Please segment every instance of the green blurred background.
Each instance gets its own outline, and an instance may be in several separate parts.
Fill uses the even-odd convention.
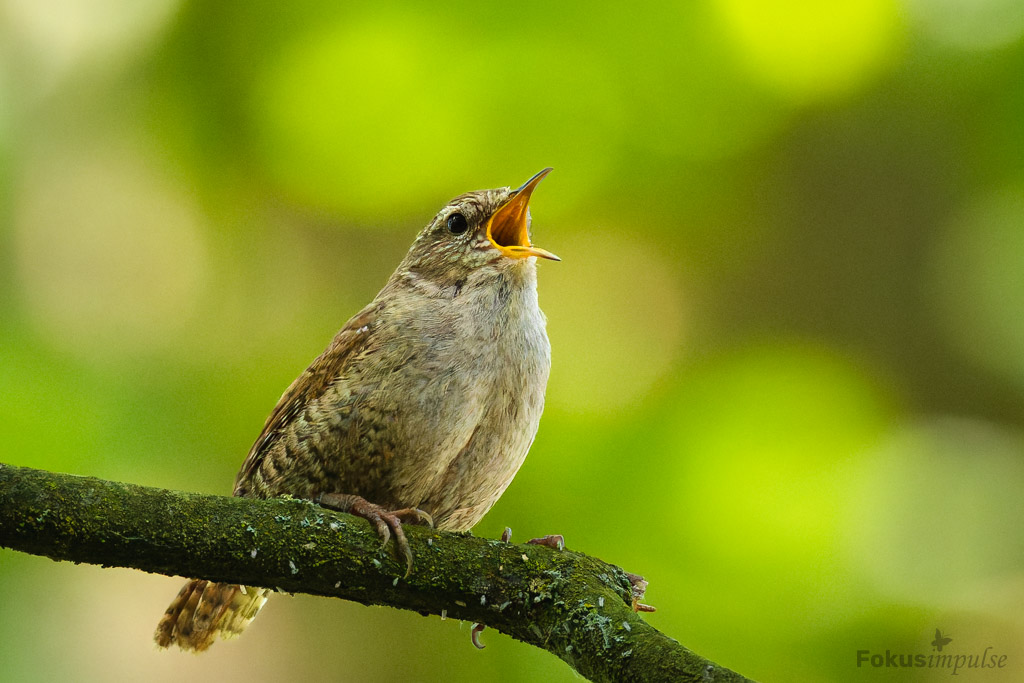
[[[715,661],[765,681],[945,680],[948,671],[857,669],[856,650],[930,653],[935,627],[954,637],[946,652],[999,651],[1009,664],[984,680],[1024,680],[1024,4],[1017,0],[703,1],[688,3],[378,3],[360,10],[334,2],[187,2],[183,0],[2,0],[0,18],[0,461],[165,487],[224,494],[276,398],[348,318],[377,292],[420,228],[448,198],[471,189],[519,184],[546,165],[556,167],[533,200],[535,241],[565,260],[540,266],[540,292],[555,356],[546,411],[533,451],[510,489],[475,532],[493,538],[508,524],[519,540],[546,533],[650,579],[651,624]],[[180,579],[70,564],[0,550],[0,679],[14,681],[575,680],[561,660],[489,630],[482,653],[471,646],[468,624],[305,596],[274,598],[244,637],[199,656],[155,651],[150,635]]]

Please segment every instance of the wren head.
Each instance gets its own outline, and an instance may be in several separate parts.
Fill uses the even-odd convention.
[[[470,192],[452,199],[419,234],[399,270],[438,280],[459,279],[472,270],[483,268],[501,269],[521,266],[537,257],[555,260],[561,260],[552,253],[532,245],[530,237],[531,219],[529,209],[529,200],[536,186],[552,169],[547,167],[517,189],[507,187]]]

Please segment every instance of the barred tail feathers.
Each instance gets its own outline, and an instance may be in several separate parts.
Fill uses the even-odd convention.
[[[182,649],[200,652],[206,650],[218,636],[225,639],[238,636],[255,617],[266,601],[271,591],[267,589],[211,582],[195,579],[187,583],[172,602],[159,622],[154,637],[158,646],[165,648],[175,643]]]

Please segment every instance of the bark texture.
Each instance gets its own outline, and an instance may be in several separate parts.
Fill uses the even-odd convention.
[[[338,597],[366,604],[377,604],[477,622],[552,653],[593,681],[745,681],[749,679],[699,656],[647,624],[632,608],[632,584],[623,569],[581,553],[532,545],[507,543],[421,527],[406,527],[415,562],[409,577],[404,563],[392,554],[393,543],[384,549],[366,521],[294,499],[259,500],[185,493],[0,464],[0,546],[60,560],[139,569],[150,572],[272,588],[286,592]]]

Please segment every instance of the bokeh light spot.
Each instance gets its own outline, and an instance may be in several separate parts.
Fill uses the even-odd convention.
[[[287,194],[300,201],[361,217],[414,211],[449,193],[454,178],[462,177],[481,149],[472,111],[474,94],[443,68],[445,63],[433,58],[434,47],[427,37],[435,32],[425,26],[415,28],[379,16],[366,23],[351,22],[308,35],[300,35],[287,46],[258,82],[251,104],[251,115],[259,132],[262,157],[269,172]]]
[[[1019,0],[906,0],[908,12],[924,30],[936,40],[961,49],[976,50],[991,49],[1012,43],[1024,36],[1024,4]]]
[[[1007,376],[1024,386],[1024,265],[1024,187],[1014,186],[977,199],[952,221],[936,247],[932,262],[931,285],[927,290],[933,297],[941,322],[949,335],[965,354],[983,367]]]
[[[700,519],[694,530],[707,536],[706,543],[736,557],[762,556],[770,562],[804,566],[833,545],[846,462],[881,438],[887,420],[884,400],[860,367],[826,349],[807,345],[753,347],[711,362],[683,378],[683,392],[672,422],[678,445],[681,470],[679,501],[684,519]]]
[[[2,11],[5,26],[0,23],[0,33],[4,36],[7,49],[28,55],[33,72],[23,82],[33,91],[45,91],[76,69],[99,62],[116,63],[115,59],[142,48],[152,41],[180,4],[180,0],[151,0],[143,3],[130,0],[47,0],[35,2],[5,2]]]
[[[549,409],[579,415],[612,415],[637,405],[653,384],[669,370],[682,349],[685,326],[685,296],[673,266],[650,245],[635,236],[626,242],[595,230],[587,230],[584,239],[562,241],[573,246],[563,250],[561,264],[542,264],[540,275],[541,306],[546,313],[553,352],[553,365],[547,393]]]
[[[24,178],[15,212],[15,244],[21,289],[32,317],[54,346],[99,359],[117,360],[126,351],[144,352],[175,347],[174,335],[199,304],[208,270],[200,213],[187,194],[149,165],[136,150],[106,150],[69,150],[36,160]]]
[[[628,96],[632,124],[624,131],[634,143],[657,158],[674,156],[694,160],[718,160],[742,154],[777,133],[789,118],[791,107],[750,77],[736,59],[731,45],[722,39],[721,31],[708,30],[709,25],[714,26],[713,10],[702,3],[678,3],[660,8],[660,13],[648,22],[620,22],[612,30],[623,35],[623,42],[630,47],[622,50],[615,64]],[[659,9],[647,8],[652,13]]]
[[[723,26],[738,50],[738,56],[752,75],[765,85],[784,97],[800,102],[824,99],[854,91],[880,73],[892,62],[900,35],[900,6],[893,0],[841,0],[837,2],[815,2],[811,0],[785,0],[781,2],[760,2],[756,0],[716,0]]]
[[[580,202],[592,200],[594,190],[609,173],[615,173],[618,147],[625,121],[622,102],[604,55],[570,40],[517,39],[492,41],[475,58],[476,68],[463,77],[475,80],[475,111],[481,118],[485,133],[481,173],[502,169],[497,182],[514,186],[521,182],[515,174],[532,173],[546,166],[555,167],[557,188],[545,189],[543,193],[557,192],[557,201],[548,201],[545,216],[577,215]]]
[[[853,478],[855,491],[846,515],[848,527],[841,536],[848,541],[848,558],[883,591],[900,599],[945,606],[963,600],[990,581],[1000,582],[1009,577],[1020,579],[1024,558],[1024,516],[1020,509],[1020,493],[1024,488],[1024,464],[1019,457],[1024,450],[1024,437],[986,422],[947,418],[913,425],[895,431],[879,449],[861,463],[859,473]]]

